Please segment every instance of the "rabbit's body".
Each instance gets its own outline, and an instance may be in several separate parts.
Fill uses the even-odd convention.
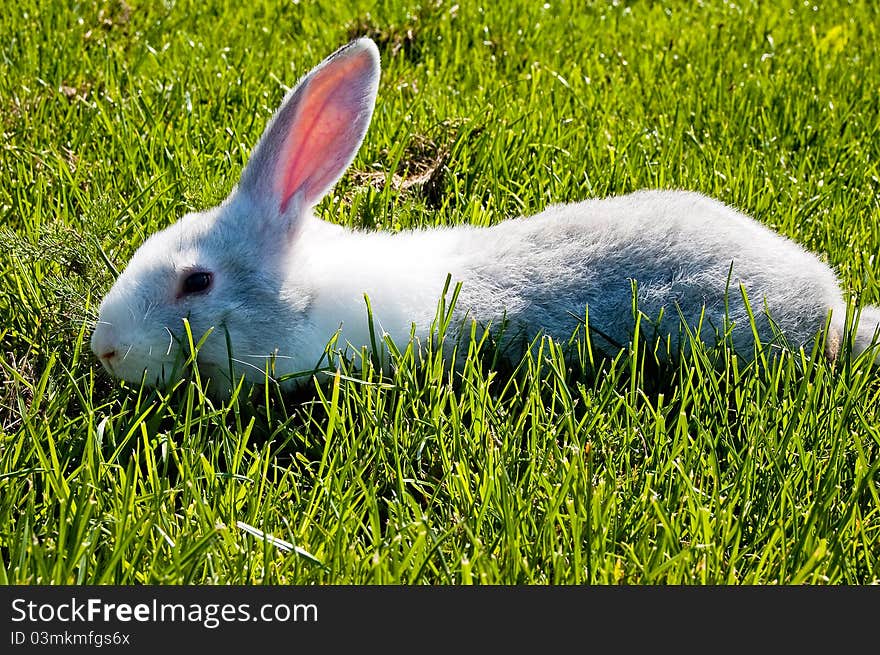
[[[216,379],[244,375],[255,382],[311,371],[322,361],[328,342],[338,334],[337,346],[358,349],[373,344],[364,295],[370,299],[374,330],[403,346],[413,333],[423,339],[431,328],[447,276],[462,284],[454,316],[459,327],[472,319],[483,326],[504,327],[502,346],[512,358],[538,333],[567,340],[589,311],[590,325],[598,331],[593,346],[610,353],[633,339],[632,282],[637,286],[638,309],[650,322],[663,315],[657,336],[669,336],[675,354],[681,319],[704,340],[712,341],[729,326],[735,351],[748,358],[753,353],[754,335],[740,289],[746,290],[761,341],[773,341],[777,330],[795,347],[810,344],[832,313],[828,354],[835,357],[846,308],[836,276],[828,266],[798,245],[723,204],[692,192],[644,191],[618,197],[550,207],[540,214],[508,220],[487,228],[468,226],[392,233],[349,230],[315,218],[310,209],[329,190],[354,157],[370,120],[378,82],[378,52],[370,40],[361,39],[338,51],[310,73],[288,95],[251,157],[239,184],[223,205],[203,213],[189,215],[144,242],[103,302],[91,345],[107,369],[120,378],[151,383],[171,381],[187,343],[183,319],[188,319],[195,341],[210,331],[199,351],[199,369]],[[856,353],[868,347],[880,322],[880,308],[864,308],[854,344]],[[307,378],[289,378],[288,387]]]
[[[569,338],[589,307],[590,324],[600,332],[593,345],[610,353],[633,339],[632,279],[637,283],[639,310],[649,319],[665,316],[659,331],[672,337],[675,350],[680,315],[696,330],[702,316],[702,336],[708,343],[724,330],[726,315],[733,324],[733,346],[744,355],[750,354],[755,341],[739,284],[746,289],[762,342],[775,338],[764,307],[792,346],[804,345],[815,338],[833,308],[835,319],[842,318],[845,306],[836,277],[829,267],[798,245],[723,204],[696,193],[672,191],[641,191],[630,195],[550,207],[540,214],[508,220],[487,228],[468,226],[392,233],[349,231],[313,218],[299,238],[300,250],[293,255],[288,283],[296,296],[314,298],[308,313],[328,319],[311,325],[312,333],[297,343],[309,342],[312,357],[322,349],[336,329],[341,329],[339,343],[370,344],[364,293],[370,298],[375,327],[399,343],[407,341],[414,324],[416,336],[427,336],[447,274],[463,285],[454,312],[457,318],[495,326],[505,323],[505,334],[518,345],[542,333],[561,339]]]

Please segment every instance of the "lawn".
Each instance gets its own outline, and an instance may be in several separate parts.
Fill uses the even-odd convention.
[[[411,349],[400,349],[387,373],[348,365],[320,376],[301,393],[285,397],[272,385],[246,390],[228,402],[204,397],[197,379],[161,393],[111,381],[87,346],[101,297],[142,240],[186,212],[209,207],[226,196],[273,111],[298,77],[353,36],[370,35],[380,47],[383,71],[375,116],[357,159],[318,212],[329,221],[381,231],[466,223],[484,225],[563,202],[653,187],[698,190],[739,208],[827,259],[858,303],[880,304],[880,9],[875,2],[492,2],[221,2],[44,2],[22,0],[0,15],[0,583],[517,583],[880,583],[880,377],[865,358],[833,364],[804,351],[750,365],[715,345],[698,346],[675,365],[658,365],[651,350],[632,344],[611,360],[596,360],[583,333],[567,345],[544,340],[513,370],[493,365],[486,342],[475,341],[460,375],[445,370],[438,352],[418,364]]]

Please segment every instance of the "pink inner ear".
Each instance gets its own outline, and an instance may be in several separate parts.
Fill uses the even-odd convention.
[[[275,190],[281,200],[280,211],[284,213],[293,195],[302,191],[305,204],[311,206],[316,203],[342,173],[353,158],[365,130],[364,118],[369,116],[369,72],[371,61],[368,53],[343,58],[339,61],[330,61],[309,80],[291,127],[280,153],[279,162],[288,162],[281,166],[275,180]]]

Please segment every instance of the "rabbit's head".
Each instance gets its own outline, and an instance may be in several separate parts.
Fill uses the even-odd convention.
[[[297,239],[311,216],[311,209],[330,189],[354,158],[370,122],[379,80],[379,55],[370,39],[358,39],[337,51],[305,76],[285,98],[254,151],[236,188],[220,206],[205,212],[189,214],[142,243],[101,304],[98,321],[90,342],[93,350],[110,374],[135,383],[166,384],[175,381],[189,353],[190,337],[196,345],[205,337],[198,351],[198,369],[226,377],[244,375],[253,381],[265,380],[268,361],[280,343],[290,344],[296,321],[307,321],[308,293],[293,294],[287,286],[290,258],[296,256]]]

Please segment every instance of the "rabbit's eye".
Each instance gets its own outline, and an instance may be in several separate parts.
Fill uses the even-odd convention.
[[[213,274],[207,272],[197,272],[189,274],[184,280],[182,288],[182,295],[189,295],[203,292],[209,289],[212,283]]]

